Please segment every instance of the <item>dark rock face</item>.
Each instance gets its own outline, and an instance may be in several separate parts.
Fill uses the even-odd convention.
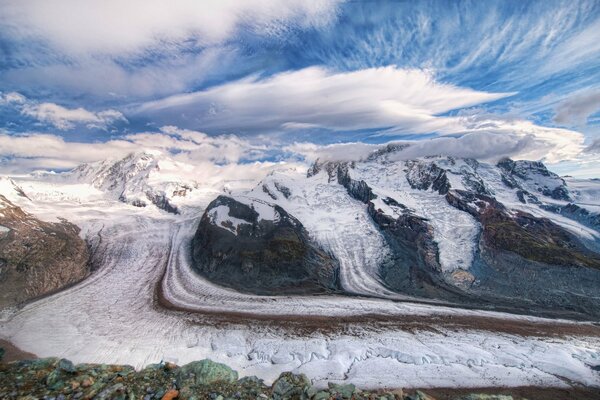
[[[82,280],[89,273],[88,258],[88,250],[84,241],[78,235],[80,229],[65,220],[59,223],[49,223],[38,220],[10,202],[5,197],[0,195],[0,203],[3,207],[0,216],[0,225],[2,229],[0,233],[0,308],[19,304],[36,297],[56,291],[66,286]]]
[[[539,218],[521,211],[509,211],[494,198],[462,191],[451,191],[446,196],[447,201],[452,205],[471,214],[481,223],[482,231],[479,240],[479,250],[472,271],[478,279],[478,285],[472,287],[472,293],[481,295],[495,304],[525,309],[537,309],[543,312],[566,315],[572,313],[600,316],[600,303],[596,299],[595,293],[600,284],[600,255],[589,249],[574,235],[547,219]]]
[[[422,190],[426,190],[430,189],[437,191],[441,194],[447,193],[450,187],[450,183],[446,174],[446,171],[438,166],[434,163],[425,163],[417,161],[408,161],[406,165],[408,169],[406,176],[407,179],[412,188]]]
[[[500,168],[506,173],[503,179],[504,183],[510,188],[520,187],[514,177],[518,177],[524,181],[532,181],[536,189],[539,193],[557,200],[571,201],[570,195],[563,179],[554,173],[548,170],[544,164],[540,162],[519,160],[520,161],[514,161],[510,159],[504,159],[496,164]],[[534,182],[539,178],[548,178],[547,181],[553,181],[554,185],[549,186]]]
[[[447,193],[446,198],[450,204],[475,216],[482,223],[483,232],[482,239],[485,246],[493,249],[513,252],[528,260],[554,265],[587,267],[600,269],[600,255],[588,250],[575,236],[549,220],[544,218],[539,218],[517,210],[510,215],[501,203],[497,202],[494,198],[458,191]]]
[[[212,281],[245,292],[259,294],[301,294],[334,292],[339,290],[339,264],[334,258],[321,249],[313,242],[300,222],[278,206],[272,206],[277,216],[275,220],[260,219],[258,213],[253,208],[230,197],[220,196],[207,206],[193,240],[192,249],[194,267],[198,272]],[[219,223],[215,213],[227,211],[226,219]]]
[[[382,199],[384,203],[398,210],[398,215],[393,217],[386,214],[376,207],[372,201],[377,198],[366,182],[354,180],[350,176],[348,163],[339,163],[334,174],[340,184],[344,186],[352,197],[366,204],[368,212],[376,226],[380,229],[393,255],[381,265],[379,273],[382,281],[389,289],[401,293],[433,298],[458,300],[453,289],[443,282],[440,276],[441,268],[438,260],[439,252],[437,245],[433,239],[433,231],[427,220],[411,213],[406,207],[390,197]],[[437,177],[432,180],[442,182],[438,178],[446,175],[433,173]]]

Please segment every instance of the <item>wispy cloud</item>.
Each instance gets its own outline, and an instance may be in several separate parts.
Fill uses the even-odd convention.
[[[118,121],[127,122],[127,120],[121,112],[111,109],[94,112],[81,107],[75,108],[67,108],[54,103],[45,102],[41,103],[28,99],[24,96],[15,92],[11,92],[6,94],[0,93],[0,106],[7,106],[12,107],[17,110],[23,115],[33,118],[38,121],[52,126],[60,130],[69,130],[74,128],[78,125],[83,125],[89,128],[107,129],[108,126]]]
[[[513,93],[488,93],[437,82],[428,71],[399,69],[393,67],[375,68],[343,73],[335,73],[319,67],[313,67],[261,79],[254,77],[215,87],[204,91],[174,96],[144,104],[132,113],[162,123],[177,119],[182,126],[225,131],[230,130],[250,132],[315,127],[337,130],[353,130],[395,127],[407,132],[426,133],[434,132],[444,128],[444,119],[435,116],[452,110],[492,101],[509,96]]]
[[[126,2],[111,0],[80,2],[76,0],[61,0],[49,2],[42,0],[23,1],[9,0],[2,5],[3,15],[0,22],[5,34],[17,39],[35,40],[46,42],[54,49],[69,55],[110,55],[137,54],[159,47],[175,46],[186,42],[190,45],[205,46],[225,41],[235,35],[239,26],[245,26],[262,35],[277,35],[293,26],[306,27],[327,24],[334,17],[339,1],[331,0],[320,1],[312,0],[250,0],[242,1],[224,0],[216,2],[201,2],[193,0],[171,0],[167,7],[164,2],[155,0],[131,0]]]

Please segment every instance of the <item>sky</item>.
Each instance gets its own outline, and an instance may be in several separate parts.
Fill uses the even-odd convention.
[[[541,160],[559,174],[600,178],[600,1],[523,1],[519,0],[485,1],[199,0],[89,0],[1,0],[0,5],[0,173],[15,174],[41,169],[66,170],[84,162],[123,156],[130,152],[151,149],[163,151],[186,161],[224,166],[298,161],[309,162],[316,158],[357,159],[387,142],[410,142],[412,157],[437,154],[476,158],[492,162],[505,158]]]

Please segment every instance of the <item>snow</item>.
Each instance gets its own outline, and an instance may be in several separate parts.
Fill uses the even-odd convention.
[[[404,161],[383,164],[377,163],[363,163],[357,164],[356,168],[349,171],[354,179],[363,180],[373,189],[374,193],[382,197],[390,197],[407,207],[416,215],[426,218],[433,228],[434,232],[434,239],[438,246],[440,254],[440,263],[443,271],[448,273],[458,269],[468,270],[472,262],[476,248],[476,237],[480,229],[479,225],[472,216],[449,205],[443,196],[431,189],[426,191],[413,189],[405,177],[406,166]]]
[[[248,225],[251,224],[247,221],[233,217],[229,215],[230,210],[228,206],[224,205],[220,205],[210,210],[209,215],[212,224],[225,228],[233,233],[237,236],[238,227],[243,224]]]
[[[387,387],[567,386],[567,382],[589,386],[600,386],[600,376],[590,367],[600,364],[600,338],[584,336],[526,337],[513,334],[432,325],[412,329],[392,324],[349,322],[337,331],[305,330],[253,320],[215,323],[208,313],[256,316],[321,316],[333,323],[350,316],[381,316],[383,320],[424,316],[495,318],[501,326],[503,321],[578,324],[496,312],[460,309],[415,302],[386,290],[377,279],[377,265],[389,251],[380,232],[373,226],[364,204],[351,198],[342,186],[329,180],[325,172],[306,179],[302,170],[285,170],[271,175],[247,188],[233,190],[232,197],[254,207],[263,219],[276,219],[273,204],[278,204],[300,221],[315,240],[340,260],[342,285],[357,296],[259,296],[244,294],[213,284],[191,270],[189,245],[206,205],[220,193],[216,186],[193,188],[194,197],[186,198],[182,215],[167,214],[152,206],[141,208],[119,202],[107,189],[85,182],[63,178],[29,177],[15,181],[32,200],[15,195],[15,203],[43,220],[67,219],[82,228],[80,235],[91,243],[101,267],[83,282],[18,309],[0,310],[0,336],[37,355],[65,357],[77,362],[126,363],[139,368],[164,359],[182,364],[204,358],[226,363],[244,375],[256,375],[271,383],[282,371],[303,372],[321,387],[326,381],[351,382],[364,388]],[[471,216],[448,205],[438,192],[413,190],[405,179],[403,161],[388,164],[360,163],[351,173],[355,179],[364,179],[379,196],[375,204],[386,212],[399,212],[379,201],[385,196],[392,197],[416,214],[429,218],[440,250],[440,260],[445,271],[469,270],[479,226]],[[481,165],[477,171],[498,197],[510,205],[532,211],[536,205],[523,205],[501,182],[494,166]],[[231,219],[227,206],[218,206],[214,219],[220,222],[245,223]],[[599,202],[581,182],[577,201]],[[162,308],[155,299],[157,285],[161,285],[162,294],[176,309]],[[581,229],[578,223],[545,211],[554,220]],[[275,200],[262,190],[262,184],[277,196]],[[451,184],[463,184],[455,173]],[[284,186],[290,190],[289,198],[279,189]],[[245,183],[233,182],[232,187],[244,187]]]

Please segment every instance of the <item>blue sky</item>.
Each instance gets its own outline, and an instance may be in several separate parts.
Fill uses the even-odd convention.
[[[425,141],[428,152],[442,152],[448,137],[464,148],[464,155],[493,160],[503,156],[544,160],[557,172],[600,177],[600,3],[596,1],[351,1],[250,0],[246,1],[117,1],[33,0],[28,2],[8,0],[0,3],[0,155],[4,171],[23,171],[38,168],[62,169],[100,157],[146,146],[166,148],[170,152],[190,151],[184,132],[202,133],[205,142],[234,140],[240,146],[231,162],[313,157],[338,143],[383,143],[393,140]],[[60,157],[77,147],[79,156]]]

